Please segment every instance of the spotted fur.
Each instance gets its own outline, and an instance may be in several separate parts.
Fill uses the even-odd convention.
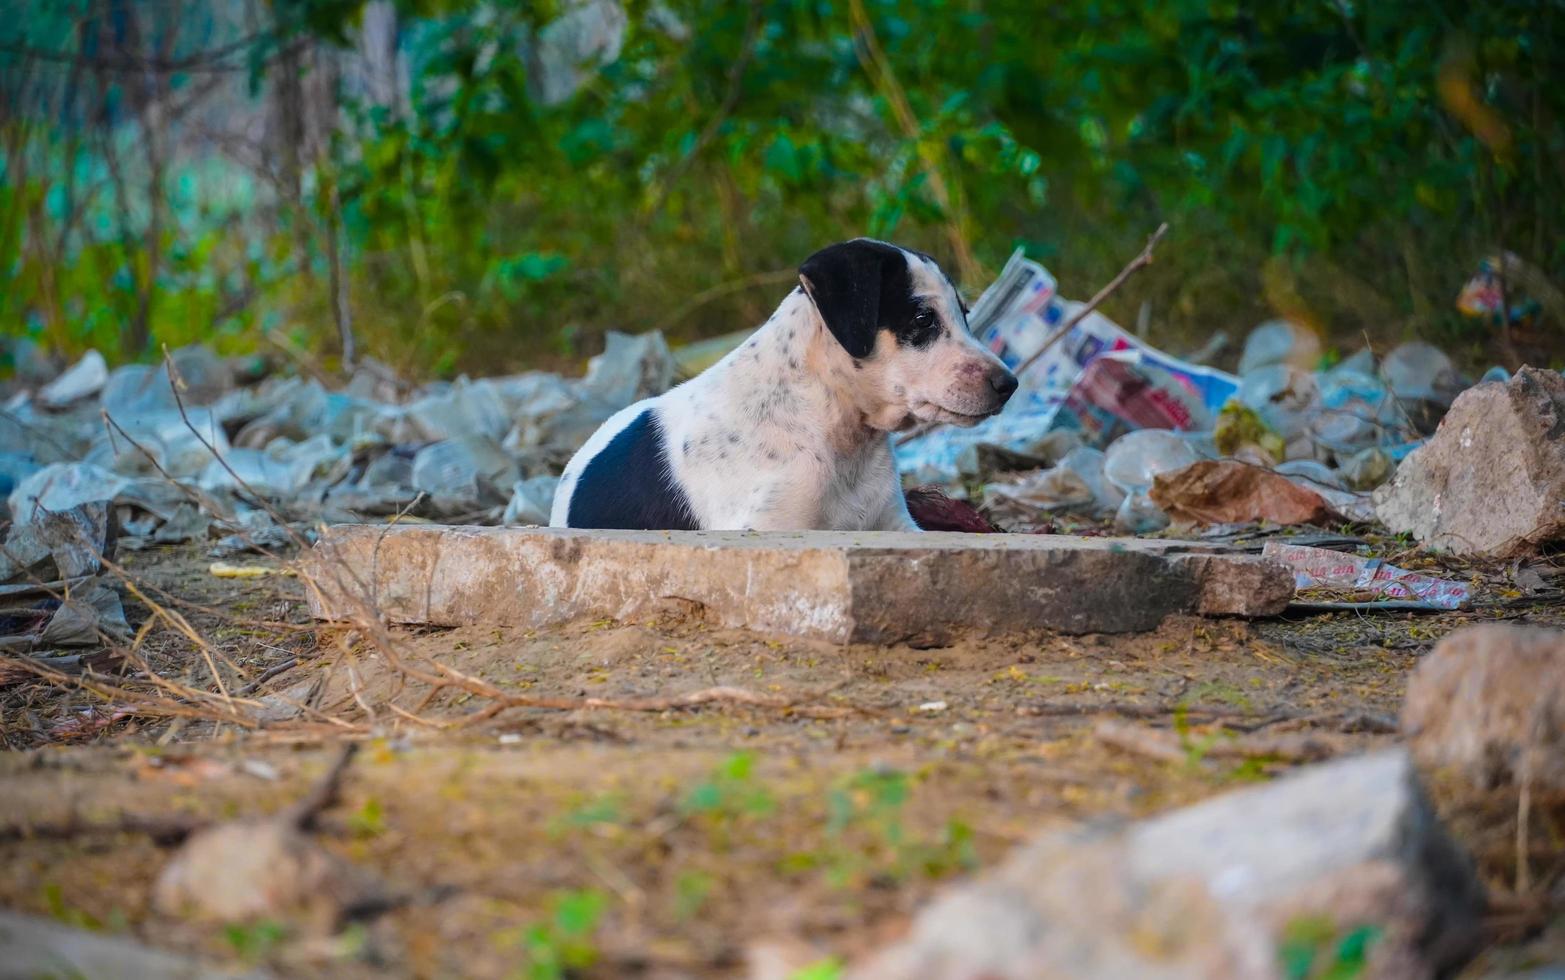
[[[637,403],[612,416],[574,456],[564,471],[550,518],[554,526],[784,530],[914,530],[894,464],[889,435],[925,421],[969,426],[999,411],[1016,387],[1015,377],[968,332],[965,309],[952,283],[930,257],[883,242],[861,239],[824,248],[800,266],[800,283],[752,336],[710,369],[663,395]]]

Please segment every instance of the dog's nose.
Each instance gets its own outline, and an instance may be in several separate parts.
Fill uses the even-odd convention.
[[[997,394],[1002,404],[1017,390],[1019,384],[1018,379],[1009,371],[1002,367],[990,373],[988,380],[991,387]]]

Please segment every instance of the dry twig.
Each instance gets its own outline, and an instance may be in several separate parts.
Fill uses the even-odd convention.
[[[1048,337],[1038,349],[1015,368],[1013,373],[1019,376],[1068,334],[1070,330],[1096,309],[1109,296],[1136,272],[1153,262],[1153,250],[1168,230],[1168,223],[1162,223],[1149,239],[1141,252],[1134,258],[1107,284]],[[897,444],[902,445],[939,427],[940,423],[929,423],[916,428],[899,439]]]

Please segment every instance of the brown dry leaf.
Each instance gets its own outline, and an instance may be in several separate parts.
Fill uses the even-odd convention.
[[[1337,516],[1321,495],[1267,469],[1234,460],[1199,461],[1180,470],[1157,476],[1150,491],[1151,499],[1177,523],[1220,524],[1266,521],[1281,525],[1309,524],[1326,525]]]

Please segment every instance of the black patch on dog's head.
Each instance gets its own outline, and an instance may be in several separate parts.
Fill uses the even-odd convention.
[[[800,267],[801,282],[827,327],[853,359],[866,358],[874,351],[877,333],[889,329],[902,346],[924,346],[934,341],[943,329],[939,316],[915,299],[906,256],[899,248],[865,238],[828,246],[808,258]]]

